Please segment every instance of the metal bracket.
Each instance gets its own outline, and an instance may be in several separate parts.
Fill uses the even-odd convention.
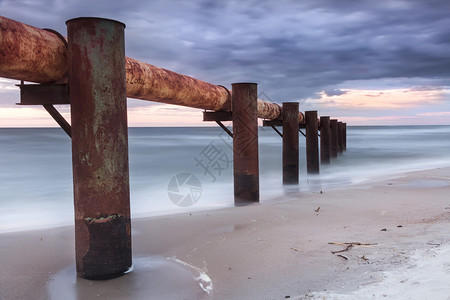
[[[68,84],[23,84],[23,80],[20,85],[16,85],[20,88],[20,103],[16,103],[19,105],[42,105],[64,131],[71,137],[71,126],[57,110],[53,105],[62,104],[70,104],[69,97],[69,88]]]
[[[56,109],[53,105],[45,104],[47,105],[43,105],[43,106],[46,110],[60,126],[67,134],[70,138],[71,136],[71,127],[70,125],[64,118]]]
[[[232,112],[230,111],[222,111],[212,112],[204,111],[203,114],[203,121],[215,121],[232,139],[233,137],[233,133],[220,121],[232,121]]]
[[[220,121],[216,121],[217,124],[232,138],[233,138],[233,133]]]
[[[280,137],[281,137],[282,139],[283,135],[275,126],[271,126],[275,132],[277,132]]]
[[[306,139],[306,134],[301,131],[301,129],[299,129],[299,131]]]

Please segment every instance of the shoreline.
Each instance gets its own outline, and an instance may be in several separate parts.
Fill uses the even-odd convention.
[[[450,241],[450,233],[447,229],[450,218],[450,168],[411,172],[397,177],[339,189],[289,194],[279,199],[242,207],[229,207],[203,211],[132,219],[133,255],[136,269],[134,277],[126,275],[117,280],[90,283],[87,291],[86,280],[76,279],[73,273],[66,271],[74,265],[74,239],[73,226],[0,234],[0,256],[2,260],[0,275],[0,296],[4,299],[47,299],[57,294],[50,282],[66,283],[72,295],[94,292],[110,299],[121,299],[120,291],[132,295],[142,291],[149,296],[160,297],[169,295],[168,299],[177,299],[170,284],[161,282],[168,290],[144,285],[134,292],[129,290],[141,278],[145,278],[159,266],[160,280],[181,282],[180,295],[196,295],[200,298],[237,299],[282,299],[288,296],[293,299],[329,298],[346,299],[362,288],[383,286],[383,277],[389,278],[388,272],[408,266],[413,270],[422,255],[434,251],[446,258]],[[211,295],[203,293],[194,277],[201,271],[212,281]],[[389,289],[372,289],[382,297],[393,297],[405,283],[399,283]],[[361,243],[374,245],[356,245],[343,252],[332,254],[331,251],[343,250],[344,245],[328,244],[332,243]],[[182,279],[167,270],[190,269]],[[444,288],[434,299],[445,299],[450,291]],[[419,282],[416,286],[422,289],[435,288]],[[174,260],[182,261],[192,268],[181,265]],[[142,269],[142,265],[153,266],[149,269]]]

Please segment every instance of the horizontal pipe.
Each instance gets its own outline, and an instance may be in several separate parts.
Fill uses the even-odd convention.
[[[40,29],[29,25],[0,16],[0,77],[39,83],[67,82],[67,50],[65,38],[53,31]],[[230,111],[231,91],[224,87],[212,84],[187,76],[183,75],[142,62],[126,56],[126,97],[215,111]],[[257,114],[259,118],[272,120],[280,118],[282,110],[281,106],[277,104],[258,99],[257,106]],[[299,111],[299,123],[304,124],[304,115]]]

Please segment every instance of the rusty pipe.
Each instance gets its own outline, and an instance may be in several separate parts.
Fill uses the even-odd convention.
[[[23,23],[0,16],[0,77],[40,83],[67,82],[67,50],[65,38],[54,32],[37,28]],[[126,56],[126,87],[127,97],[164,103],[216,111],[230,111],[231,92],[227,88],[209,83],[164,69],[130,58]],[[257,114],[259,118],[273,120],[281,117],[282,109],[280,105],[258,99],[257,106]],[[299,111],[299,123],[304,123],[304,115]]]
[[[0,16],[0,76],[8,78],[34,82],[45,83],[59,81],[65,77],[68,68],[67,61],[67,49],[65,43],[57,34]]]

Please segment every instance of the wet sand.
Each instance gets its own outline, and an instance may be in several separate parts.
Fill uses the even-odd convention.
[[[450,295],[449,281],[450,269],[450,167],[412,173],[393,179],[387,179],[340,190],[291,194],[272,202],[241,207],[233,207],[216,210],[133,220],[133,243],[134,271],[117,279],[102,281],[89,281],[76,278],[74,268],[74,240],[73,227],[67,227],[25,232],[0,234],[0,299],[7,299],[220,299],[359,299],[363,296],[387,299],[423,299],[425,295],[433,295],[432,299],[447,299]],[[347,249],[346,243],[355,243],[345,251],[333,254],[332,252]]]

